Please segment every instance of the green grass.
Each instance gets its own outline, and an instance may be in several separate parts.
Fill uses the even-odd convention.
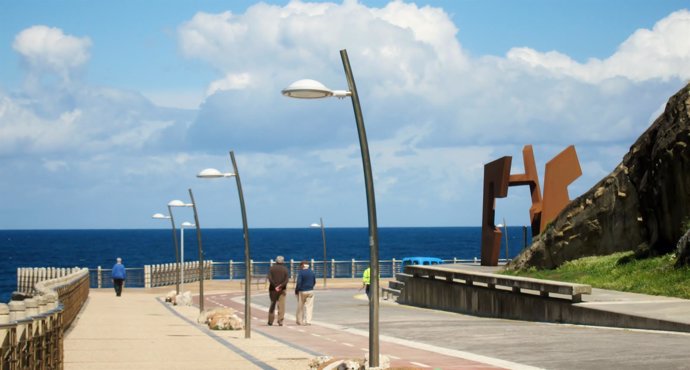
[[[690,267],[678,269],[674,268],[675,256],[671,254],[664,256],[639,260],[630,259],[629,263],[618,263],[624,257],[631,256],[633,252],[623,252],[607,256],[587,257],[565,263],[559,268],[552,270],[539,270],[532,268],[527,270],[502,272],[505,274],[579,283],[588,284],[593,287],[598,288],[655,295],[676,297],[690,299]]]

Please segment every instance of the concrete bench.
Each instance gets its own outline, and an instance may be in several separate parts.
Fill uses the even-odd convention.
[[[252,277],[250,283],[252,285],[256,285],[256,289],[266,289],[267,279],[264,275],[260,277]],[[240,280],[240,287],[243,288],[245,284],[245,279],[241,279],[243,280]]]
[[[540,296],[547,297],[551,294],[557,294],[570,296],[573,303],[582,302],[581,294],[591,294],[591,287],[590,285],[538,279],[489,273],[449,267],[421,266],[407,266],[404,271],[416,277],[423,277],[456,282],[461,281],[468,285],[483,285],[490,289],[504,289],[511,290],[515,293],[520,293],[525,290],[538,292]]]

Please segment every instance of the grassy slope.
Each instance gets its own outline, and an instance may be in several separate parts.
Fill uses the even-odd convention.
[[[554,270],[540,270],[532,269],[515,272],[505,272],[506,274],[580,283],[589,284],[597,288],[683,298],[690,299],[690,268],[675,269],[673,265],[675,261],[675,256],[669,255],[641,260],[633,260],[624,264],[618,263],[621,258],[633,254],[630,252],[598,257],[588,257],[568,262]]]

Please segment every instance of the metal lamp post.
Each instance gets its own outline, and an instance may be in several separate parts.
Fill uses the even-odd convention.
[[[180,226],[181,241],[180,244],[181,266],[181,274],[180,283],[182,292],[184,292],[184,269],[185,271],[184,264],[184,229],[188,227],[193,227],[196,225],[185,221]]]
[[[346,50],[342,49],[340,53],[348,85],[350,91],[332,90],[315,80],[299,80],[282,90],[282,94],[289,97],[307,99],[334,97],[343,98],[349,96],[351,97],[358,133],[363,167],[366,191],[368,214],[370,257],[371,287],[371,296],[369,308],[369,341],[370,367],[377,367],[379,363],[379,271],[378,236],[374,186],[366,133],[360,104],[354,79]]]
[[[322,238],[323,244],[323,287],[326,288],[327,284],[327,252],[325,232],[325,228],[322,217],[320,219],[320,224],[311,224],[310,227],[320,227],[321,229]]]
[[[151,218],[158,219],[168,219],[171,221],[172,233],[173,247],[176,260],[177,271],[178,273],[178,278],[176,282],[176,294],[180,295],[180,291],[179,258],[178,245],[173,214],[172,210],[170,205],[168,205],[169,216],[159,213],[154,214]]]
[[[174,200],[168,203],[168,207],[192,207],[193,209],[195,219],[195,223],[197,230],[198,241],[199,261],[199,277],[199,291],[200,299],[199,304],[200,312],[204,312],[204,291],[203,289],[204,271],[203,250],[201,240],[201,236],[196,208],[191,190],[189,189],[190,196],[192,203],[185,203],[180,200]]]
[[[235,177],[241,210],[243,229],[245,260],[245,296],[244,300],[245,334],[245,338],[251,338],[251,297],[250,293],[251,285],[251,271],[250,246],[246,210],[240,177],[233,150],[232,149],[229,153],[234,173],[223,173],[216,169],[210,168],[204,170],[197,174],[197,178],[214,178]]]

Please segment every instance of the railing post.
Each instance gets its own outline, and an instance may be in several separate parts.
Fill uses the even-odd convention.
[[[251,274],[252,277],[255,273],[254,268],[254,263],[253,259],[250,259],[250,270],[249,270]]]
[[[102,288],[102,270],[101,266],[98,266],[97,271],[97,288]]]
[[[28,317],[35,316],[39,314],[38,309],[38,303],[36,299],[32,298],[28,298],[24,300],[25,307],[26,309],[25,313],[27,318]]]
[[[335,259],[332,259],[331,262],[331,277],[333,280],[336,276],[335,269],[336,271]]]
[[[8,305],[4,303],[0,303],[0,324],[6,324],[10,322],[10,311]],[[8,329],[0,329],[0,343],[5,343],[5,339],[7,335],[8,331]]]
[[[396,260],[393,256],[392,261],[392,267],[391,269],[392,273],[392,277],[395,277],[397,271],[396,270]]]
[[[353,276],[350,276],[354,279],[356,274],[355,273],[356,268],[355,267],[355,260],[353,257],[352,261],[351,270],[351,275]]]
[[[229,260],[229,279],[232,280],[233,278],[233,260]]]
[[[147,288],[151,288],[151,269],[150,265],[144,265],[144,287]]]

